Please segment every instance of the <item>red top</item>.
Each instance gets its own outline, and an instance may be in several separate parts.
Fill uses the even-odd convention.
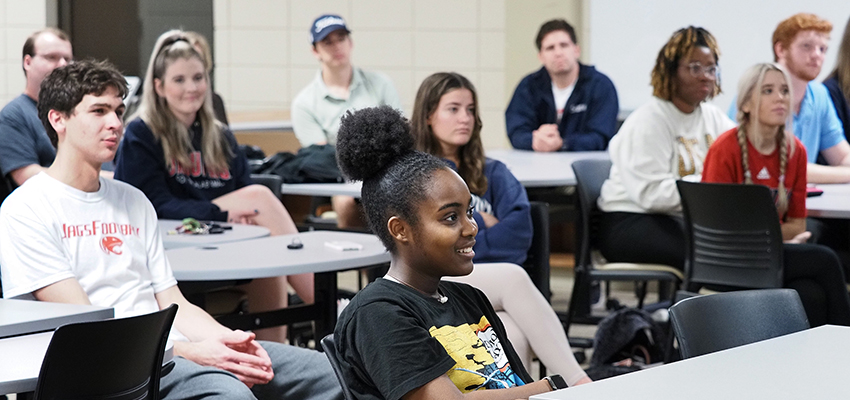
[[[744,175],[741,158],[741,151],[737,136],[738,128],[734,128],[719,136],[710,147],[704,162],[702,181],[713,183],[744,183]],[[795,137],[795,148],[787,163],[785,178],[785,186],[789,197],[788,202],[788,210],[785,217],[780,216],[781,222],[786,218],[806,218],[806,174],[807,162],[806,151],[802,143]],[[753,183],[764,185],[770,188],[776,201],[779,181],[779,149],[768,155],[760,154],[748,140],[747,144],[751,177]]]

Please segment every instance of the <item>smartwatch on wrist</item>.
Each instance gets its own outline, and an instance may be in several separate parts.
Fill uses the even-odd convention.
[[[544,377],[544,378],[549,384],[553,391],[555,390],[564,389],[568,387],[566,382],[561,375],[552,375]]]

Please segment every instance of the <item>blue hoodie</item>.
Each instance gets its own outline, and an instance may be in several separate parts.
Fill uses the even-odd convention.
[[[487,189],[482,196],[473,195],[474,218],[479,228],[474,248],[475,256],[473,260],[476,263],[499,262],[507,262],[521,265],[525,261],[530,247],[533,234],[529,203],[525,189],[502,162],[488,158],[485,162],[484,174],[488,182]],[[487,229],[479,211],[487,212],[499,220],[497,224]],[[457,170],[456,166],[453,162],[446,160],[450,167]]]
[[[619,110],[617,93],[612,81],[593,67],[580,64],[579,75],[573,91],[566,104],[565,111],[559,126],[559,130],[565,144],[561,151],[590,151],[605,150],[611,137],[617,132],[617,115]],[[557,122],[557,112],[552,91],[552,83],[548,72],[545,67],[525,77],[518,85],[505,113],[507,133],[515,149],[532,150],[532,132],[544,124]]]

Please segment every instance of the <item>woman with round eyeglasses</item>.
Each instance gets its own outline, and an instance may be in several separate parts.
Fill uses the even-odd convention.
[[[272,236],[298,232],[285,207],[266,186],[252,184],[246,158],[239,150],[235,136],[214,117],[208,73],[201,55],[184,32],[175,30],[166,32],[159,37],[152,53],[144,82],[143,98],[136,114],[130,117],[116,160],[115,178],[126,182],[142,190],[154,206],[159,218],[168,219],[186,218],[258,225],[268,228]],[[287,281],[305,302],[313,303],[313,274],[301,274],[287,277],[256,279],[245,286],[251,311],[261,311],[286,307],[288,299]],[[257,332],[258,339],[285,341],[285,329],[269,328]]]
[[[598,205],[603,212],[601,216],[598,243],[602,255],[610,262],[633,262],[663,264],[684,270],[685,248],[680,200],[675,181],[681,179],[699,181],[703,162],[709,147],[717,135],[734,127],[734,123],[718,107],[704,102],[720,93],[720,71],[718,65],[718,47],[715,39],[706,29],[690,26],[676,31],[660,51],[651,74],[653,98],[630,115],[610,143],[609,149],[612,165],[609,177],[602,186]]]

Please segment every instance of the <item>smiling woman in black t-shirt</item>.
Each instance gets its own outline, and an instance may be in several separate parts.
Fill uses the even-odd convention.
[[[414,150],[408,124],[399,112],[389,107],[360,109],[343,117],[337,141],[337,156],[341,170],[350,180],[363,180],[362,201],[370,226],[393,256],[386,276],[363,289],[342,312],[335,331],[336,345],[345,379],[357,399],[435,399],[474,398],[484,395],[489,399],[517,399],[552,390],[551,380],[533,382],[518,359],[495,312],[482,292],[465,284],[441,281],[441,277],[466,275],[472,271],[475,239],[478,228],[472,216],[470,191],[458,174],[437,158]]]

